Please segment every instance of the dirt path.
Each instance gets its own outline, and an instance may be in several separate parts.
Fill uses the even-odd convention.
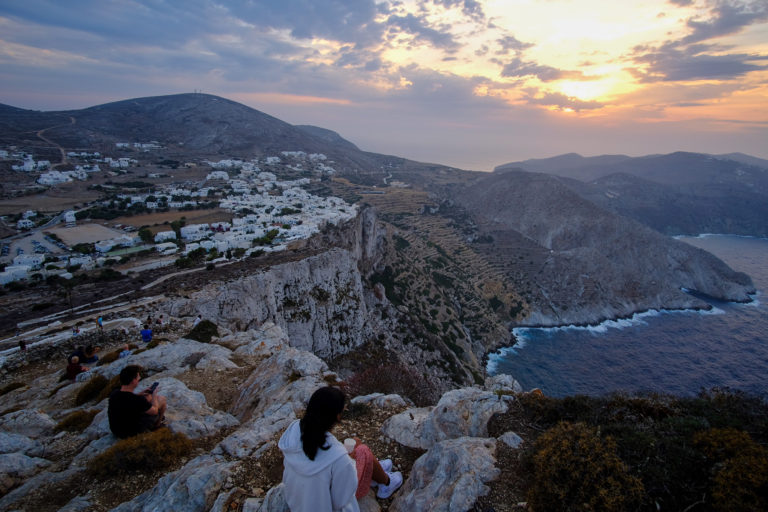
[[[49,130],[63,126],[66,126],[66,124],[61,124],[54,126],[50,127],[40,130],[36,132],[36,136],[45,142],[58,149],[60,153],[61,157],[61,161],[51,167],[54,169],[60,166],[67,165],[68,163],[67,159],[66,152],[62,146],[44,136],[43,133]],[[70,125],[74,125],[76,123],[76,119],[74,117],[70,117]]]

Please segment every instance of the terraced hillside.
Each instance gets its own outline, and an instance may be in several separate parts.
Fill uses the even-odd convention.
[[[479,369],[488,350],[511,341],[507,324],[526,314],[527,306],[502,273],[468,242],[463,232],[466,227],[441,213],[439,206],[428,192],[409,188],[395,188],[377,189],[375,195],[343,180],[333,180],[334,195],[360,195],[360,201],[375,207],[378,217],[388,228],[386,266],[372,276],[372,282],[382,284],[389,300],[397,307],[403,318],[397,333],[405,345],[416,344],[422,351],[435,353],[434,364],[443,366],[458,382],[471,374],[472,380],[480,379]]]

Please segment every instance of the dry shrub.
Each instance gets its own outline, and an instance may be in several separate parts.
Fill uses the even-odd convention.
[[[721,429],[712,429],[694,434],[694,446],[700,450],[706,457],[717,463],[754,450],[758,447],[746,432],[731,428],[725,428]]]
[[[138,471],[150,471],[163,469],[173,465],[178,462],[180,458],[190,453],[192,449],[192,442],[183,433],[172,433],[167,427],[152,432],[145,433],[119,441],[114,445],[99,455],[95,457],[88,463],[87,470],[90,475],[99,478],[108,478],[117,474]]]
[[[2,411],[0,411],[0,416],[4,416],[4,415],[13,413],[23,409],[23,405],[18,405],[11,407]]]
[[[579,512],[622,512],[632,510],[639,505],[644,493],[643,484],[639,479],[629,474],[625,465],[617,455],[615,442],[609,437],[601,438],[598,430],[583,423],[562,422],[541,435],[536,441],[531,461],[533,472],[527,498],[530,509],[537,512],[556,510]]]
[[[435,403],[439,392],[423,375],[408,367],[401,364],[392,364],[379,367],[369,368],[353,375],[340,385],[349,398],[375,393],[396,394],[409,398],[416,406],[425,406]]]
[[[98,374],[92,376],[78,392],[75,399],[75,405],[78,406],[83,404],[98,397],[103,389],[108,384],[108,380],[103,376]]]
[[[88,410],[89,411],[81,410],[72,412],[60,421],[55,427],[55,431],[81,432],[87,428],[92,423],[93,419],[100,411],[96,409]]]
[[[119,374],[114,376],[113,376],[100,392],[96,400],[97,403],[109,397],[112,392],[117,389],[121,387],[120,378]]]
[[[715,476],[712,490],[713,510],[720,512],[734,512],[768,510],[768,452],[762,448],[749,454],[738,456],[727,460],[722,468]]]
[[[768,450],[757,443],[745,432],[732,428],[721,428],[697,433],[694,437],[694,445],[706,455],[718,470],[712,482],[711,492],[714,511],[731,512],[750,510],[768,510]]]
[[[119,356],[123,349],[119,349],[108,353],[102,356],[99,361],[99,365],[105,365],[113,362],[120,358]]]
[[[0,396],[2,396],[16,389],[26,386],[27,385],[21,382],[13,382],[9,384],[0,389]]]

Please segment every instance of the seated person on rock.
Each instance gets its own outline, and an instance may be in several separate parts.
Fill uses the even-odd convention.
[[[151,328],[149,324],[146,325],[144,325],[144,330],[143,328],[140,332],[141,336],[143,342],[148,343],[152,340],[153,333]]]
[[[89,371],[89,368],[80,364],[80,358],[76,355],[72,355],[69,359],[69,363],[66,368],[66,375],[68,380],[74,381],[78,374]]]
[[[120,373],[120,379],[121,387],[112,392],[109,398],[108,415],[110,429],[117,438],[125,438],[160,428],[163,424],[166,407],[166,398],[158,394],[156,389],[147,388],[139,394],[134,393],[141,378],[141,368],[136,365],[127,365]]]
[[[283,482],[285,499],[292,512],[336,511],[355,512],[359,511],[358,499],[363,498],[373,485],[378,487],[377,497],[384,499],[390,497],[403,483],[401,472],[389,472],[393,463],[389,460],[379,462],[368,447],[357,440],[350,440],[350,451],[329,432],[333,426],[340,421],[345,402],[345,395],[339,388],[325,387],[317,390],[310,399],[304,417],[292,423],[282,436],[278,444],[284,456]]]
[[[97,362],[99,358],[96,354],[101,348],[97,346],[95,347],[92,345],[88,345],[85,350],[83,359],[81,357],[81,362],[85,364],[93,364]]]

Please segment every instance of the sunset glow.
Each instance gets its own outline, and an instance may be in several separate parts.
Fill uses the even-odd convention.
[[[59,109],[86,107],[82,98],[124,98],[199,90],[235,99],[293,123],[311,123],[336,130],[368,149],[396,153],[399,147],[410,148],[405,156],[475,167],[490,166],[507,151],[524,158],[541,145],[553,151],[650,153],[668,150],[733,150],[768,157],[763,143],[768,137],[768,4],[763,0],[654,0],[642,3],[589,0],[409,0],[401,2],[364,0],[255,2],[242,6],[203,0],[193,8],[182,2],[153,3],[137,1],[134,9],[116,0],[97,3],[7,0],[0,5],[0,73],[4,86],[0,102],[24,108]],[[414,151],[413,140],[419,121],[443,128],[444,147],[428,141]],[[529,138],[572,128],[575,120],[585,122],[584,129],[547,146]],[[701,136],[701,147],[673,145],[681,123]],[[473,140],[466,132],[452,132],[456,115],[478,138],[478,151],[454,149]],[[656,147],[658,137],[641,139],[644,123],[667,131],[667,148]],[[499,155],[489,156],[487,144],[498,141]],[[626,140],[616,126],[630,128]],[[374,114],[379,122],[362,129]],[[611,133],[602,138],[598,122]],[[730,138],[713,138],[721,130]],[[403,121],[409,128],[394,128]]]

